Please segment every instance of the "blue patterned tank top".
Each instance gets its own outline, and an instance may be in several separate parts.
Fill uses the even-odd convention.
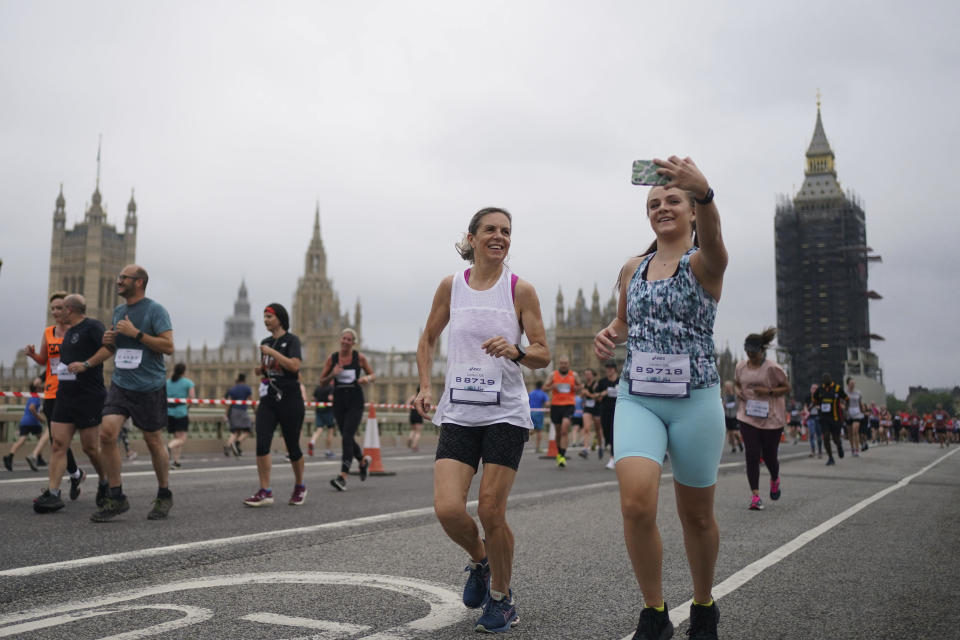
[[[642,260],[627,286],[627,355],[623,370],[623,379],[629,384],[629,375],[633,349],[646,353],[687,353],[691,358],[690,385],[693,389],[710,387],[719,383],[715,360],[715,349],[713,339],[713,327],[716,315],[717,302],[701,285],[692,272],[689,259],[698,248],[694,247],[680,259],[676,273],[672,277],[656,281],[647,281],[645,277],[648,264],[653,255]]]

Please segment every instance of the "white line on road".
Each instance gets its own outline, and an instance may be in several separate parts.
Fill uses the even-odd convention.
[[[67,569],[73,569],[197,550],[264,540],[268,540],[323,531],[346,529],[425,516],[433,514],[433,507],[419,508],[308,526],[270,531],[149,548],[4,570],[0,571],[0,577],[11,576],[29,576]],[[612,480],[591,484],[518,494],[509,497],[511,502],[536,500],[552,496],[616,487],[617,481]],[[742,467],[744,462],[721,463],[720,468]],[[475,508],[478,501],[469,501],[466,507]],[[672,478],[672,474],[664,473],[662,479]],[[217,471],[222,469],[211,469],[208,471]]]
[[[925,473],[955,453],[960,449],[954,449],[916,472],[854,505],[817,526],[805,532],[761,558],[733,574],[713,588],[713,599],[718,599],[733,592],[764,571],[788,557],[806,545],[870,505],[888,495],[908,485],[911,481]],[[687,620],[689,616],[689,610],[692,600],[688,601],[670,611],[670,618],[674,625],[678,625]],[[626,635],[622,640],[630,640],[634,634]]]

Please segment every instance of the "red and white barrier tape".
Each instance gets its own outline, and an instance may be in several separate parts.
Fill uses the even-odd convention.
[[[246,405],[255,406],[259,402],[255,400],[208,399],[172,398],[168,398],[167,403],[172,404],[224,405]],[[413,405],[393,403],[365,403],[366,408],[373,407],[377,409],[402,409],[406,410],[413,409]],[[0,397],[30,398],[29,397],[43,398],[43,393],[35,392],[0,391]],[[303,403],[308,407],[321,408],[333,407],[333,403],[324,403],[312,401]],[[545,412],[549,409],[542,408],[530,409],[535,412]]]

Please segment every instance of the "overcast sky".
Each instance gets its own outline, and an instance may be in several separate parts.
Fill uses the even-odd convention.
[[[888,389],[905,396],[908,385],[957,385],[957,275],[952,247],[960,229],[957,165],[960,44],[954,31],[960,17],[957,2],[371,2],[0,2],[0,259],[0,361],[9,364],[27,342],[39,343],[44,322],[54,201],[62,181],[69,228],[81,220],[95,186],[97,135],[103,134],[101,188],[110,223],[121,227],[131,188],[135,188],[139,219],[137,259],[151,274],[149,294],[171,312],[177,346],[218,346],[242,277],[248,286],[255,319],[270,300],[291,305],[319,200],[328,271],[345,311],[362,300],[365,347],[413,349],[439,280],[464,265],[452,248],[475,210],[494,204],[515,214],[510,266],[538,289],[547,326],[552,326],[558,285],[571,306],[580,287],[588,300],[596,283],[605,302],[622,261],[644,249],[653,236],[643,214],[646,190],[629,184],[631,161],[675,154],[692,156],[715,189],[730,259],[716,325],[716,344],[739,349],[745,334],[776,323],[773,227],[776,197],[799,189],[821,90],[823,120],[842,187],[859,195],[866,209],[868,243],[884,260],[871,266],[868,285],[884,297],[871,303],[870,318]]]

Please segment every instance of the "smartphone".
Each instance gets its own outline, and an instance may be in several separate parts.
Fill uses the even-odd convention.
[[[657,186],[661,186],[665,185],[670,181],[669,177],[657,174],[656,172],[659,167],[651,160],[637,160],[633,162],[632,173],[632,184],[636,185]]]

